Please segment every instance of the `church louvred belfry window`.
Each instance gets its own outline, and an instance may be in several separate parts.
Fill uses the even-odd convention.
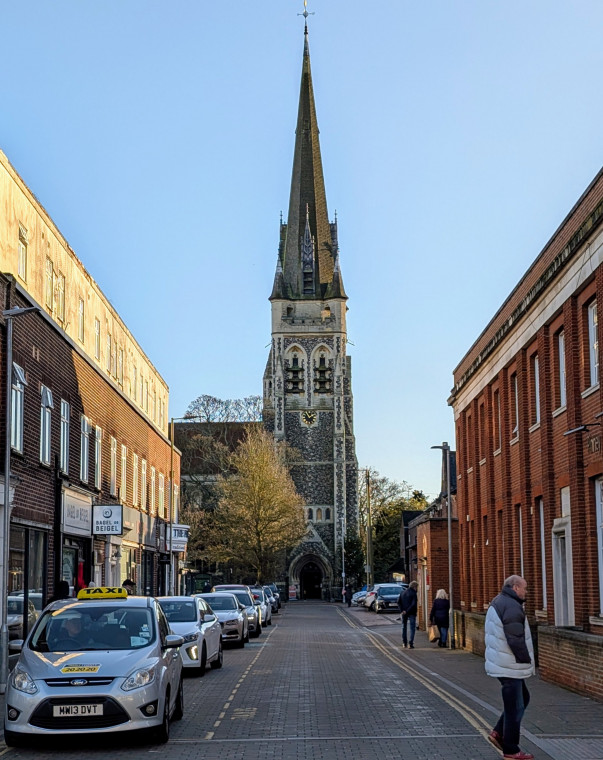
[[[320,394],[332,392],[332,373],[331,368],[328,366],[326,354],[321,352],[319,356],[318,361],[314,363],[314,392]]]
[[[289,394],[304,394],[304,369],[303,360],[300,360],[299,354],[293,351],[286,363],[286,392]]]

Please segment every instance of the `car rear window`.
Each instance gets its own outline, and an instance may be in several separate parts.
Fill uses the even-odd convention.
[[[246,606],[253,606],[253,602],[248,592],[242,591],[232,591],[233,595],[243,604]]]
[[[237,609],[237,603],[232,597],[222,596],[224,597],[207,595],[202,597],[204,598],[214,611],[220,611]]]
[[[383,594],[397,594],[399,595],[402,590],[401,587],[394,585],[390,586],[383,586],[379,587],[378,591]]]
[[[160,600],[160,605],[170,623],[191,622],[197,621],[197,615],[196,604],[193,599],[179,601],[167,600]]]

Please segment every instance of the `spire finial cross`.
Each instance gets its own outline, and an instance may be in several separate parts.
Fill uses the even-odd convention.
[[[301,15],[305,18],[307,23],[307,17],[310,15],[315,15],[315,13],[313,12],[308,12],[307,9],[307,0],[304,0],[304,9],[303,13],[299,13],[296,15]]]

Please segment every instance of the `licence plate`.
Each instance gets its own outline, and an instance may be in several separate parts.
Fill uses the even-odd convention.
[[[53,705],[53,717],[93,716],[103,715],[103,704],[74,704],[70,705]]]

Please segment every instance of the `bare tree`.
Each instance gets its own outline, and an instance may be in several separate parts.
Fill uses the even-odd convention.
[[[220,477],[217,485],[219,496],[218,504],[213,513],[204,513],[204,543],[207,556],[213,562],[228,562],[236,560],[254,570],[258,581],[265,579],[285,550],[295,546],[303,537],[307,529],[302,499],[296,490],[287,467],[283,447],[275,447],[272,436],[260,426],[248,426],[246,435],[230,458],[230,465],[235,474],[230,477]]]
[[[200,396],[189,404],[185,416],[203,423],[254,422],[262,421],[262,398],[258,394],[239,399],[222,399],[206,394]]]

